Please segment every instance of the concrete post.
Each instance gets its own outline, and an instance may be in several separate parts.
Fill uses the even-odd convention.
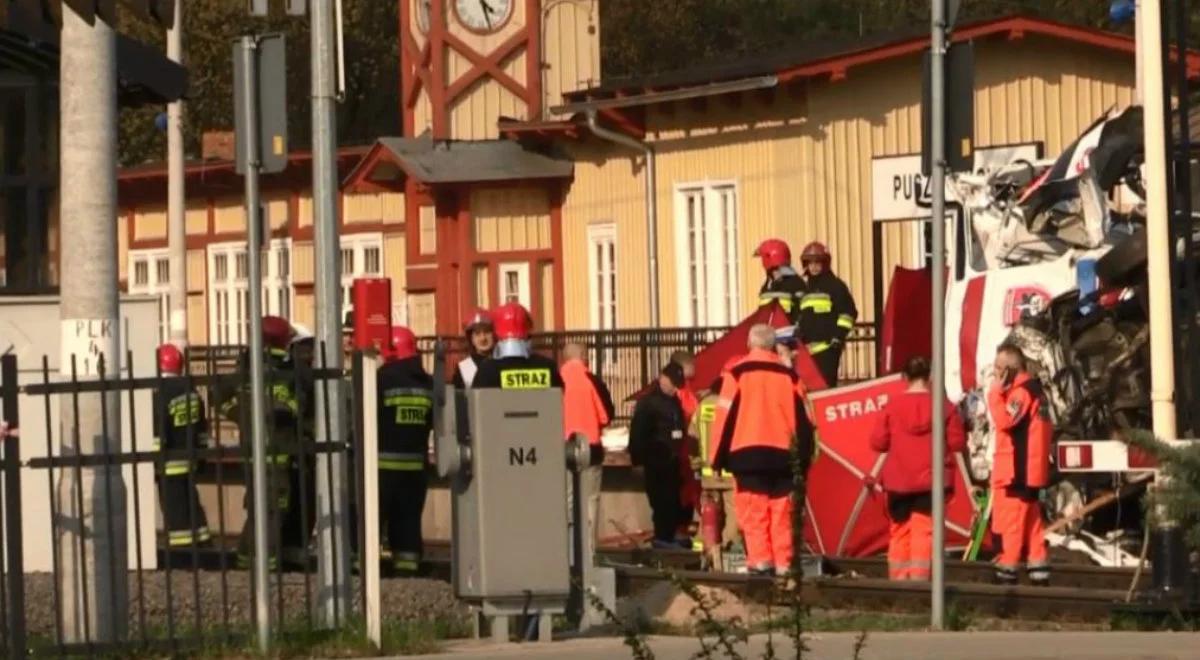
[[[120,371],[116,198],[117,92],[115,34],[113,28],[98,19],[91,26],[64,4],[60,52],[60,112],[61,116],[60,217],[64,220],[61,241],[61,341],[60,372],[69,378],[73,368],[81,380],[96,379],[102,371],[112,378]],[[64,638],[68,642],[121,640],[128,627],[126,493],[119,466],[62,469],[56,493],[60,515],[56,528],[62,554],[59,580]],[[120,452],[121,409],[117,393],[60,396],[61,446],[62,455]]]
[[[342,367],[341,285],[338,202],[336,114],[336,73],[333,0],[312,0],[310,7],[311,33],[313,196],[316,279],[318,366],[340,371]],[[317,455],[317,524],[319,575],[318,606],[325,623],[336,625],[348,615],[350,604],[348,513],[349,498],[347,465],[343,453],[324,452]],[[316,415],[317,436],[327,442],[344,442],[348,431],[342,384],[335,378],[328,382],[327,396],[318,393]]]
[[[1171,271],[1174,254],[1170,235],[1167,144],[1169,133],[1166,123],[1166,95],[1163,65],[1162,9],[1160,0],[1140,0],[1137,40],[1141,59],[1144,128],[1144,178],[1146,190],[1147,289],[1149,294],[1152,423],[1154,435],[1161,440],[1175,440],[1178,436],[1176,427],[1174,341]],[[1161,504],[1156,506],[1151,555],[1155,586],[1161,596],[1170,597],[1183,594],[1186,587],[1186,555],[1181,528]],[[1156,479],[1155,488],[1165,487],[1166,477],[1161,474]]]
[[[188,344],[187,311],[185,197],[183,132],[183,118],[184,104],[182,100],[167,104],[168,123],[167,131],[168,149],[168,236],[169,258],[169,338],[172,343],[181,348]],[[175,9],[174,23],[167,33],[167,57],[183,65],[182,41],[184,3],[178,2]]]

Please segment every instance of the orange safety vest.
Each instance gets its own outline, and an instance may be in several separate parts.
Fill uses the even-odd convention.
[[[1053,428],[1041,382],[1027,373],[1019,373],[1010,387],[1005,387],[1000,383],[994,383],[988,391],[988,405],[996,437],[991,483],[995,487],[1041,488],[1049,485],[1050,477],[1049,457],[1053,433]]]
[[[784,364],[776,353],[761,349],[754,349],[730,368],[729,376],[724,378],[711,434],[716,440],[709,449],[709,462],[715,469],[789,471],[792,441],[811,444],[812,428],[804,409],[805,388],[795,372]]]

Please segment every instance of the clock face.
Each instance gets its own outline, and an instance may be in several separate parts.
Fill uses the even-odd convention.
[[[412,0],[413,4],[413,13],[418,30],[422,33],[428,33],[430,27],[431,5],[432,0]]]
[[[476,32],[487,33],[495,32],[505,25],[512,15],[514,0],[454,0],[455,13],[460,23],[469,29]]]

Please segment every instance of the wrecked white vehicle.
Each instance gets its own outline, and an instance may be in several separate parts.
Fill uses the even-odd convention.
[[[1112,111],[1100,118],[1055,160],[1042,162],[1017,161],[993,170],[949,177],[948,194],[964,211],[948,233],[950,277],[946,291],[947,392],[960,406],[970,427],[969,454],[972,476],[981,483],[989,477],[992,437],[984,399],[996,347],[1007,340],[1022,347],[1046,386],[1060,439],[1110,439],[1119,428],[1149,428],[1148,332],[1145,287],[1144,195],[1140,175],[1142,136],[1140,107]],[[1080,491],[1067,483],[1055,497],[1059,513],[1082,504]]]

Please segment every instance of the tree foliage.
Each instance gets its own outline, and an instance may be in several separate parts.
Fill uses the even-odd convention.
[[[233,40],[245,33],[284,32],[287,42],[288,131],[291,149],[308,149],[311,123],[309,19],[280,15],[260,20],[248,16],[245,3],[228,0],[188,0],[185,18],[185,52],[189,74],[189,94],[186,107],[185,150],[189,157],[199,157],[201,134],[207,131],[233,128],[232,57]],[[338,131],[341,144],[364,144],[381,135],[399,133],[399,74],[398,13],[397,2],[376,0],[344,0],[346,83],[345,97],[338,107]],[[165,159],[166,137],[155,125],[155,117],[166,109],[160,105],[122,111],[120,119],[120,146],[122,166]],[[121,26],[125,33],[144,42],[165,48],[165,34],[154,26],[140,23]]]
[[[787,49],[800,49],[805,41],[833,37],[851,37],[886,32],[909,32],[929,28],[930,0],[652,0],[601,0],[604,72],[606,76],[645,74],[681,68],[703,61],[713,61]],[[1109,0],[963,0],[958,19],[959,23],[1020,13],[1048,18],[1056,21],[1131,33],[1133,25],[1115,26],[1109,22]],[[1200,12],[1193,11],[1189,18],[1193,44],[1200,33]]]
[[[653,73],[787,49],[798,50],[808,41],[882,33],[909,33],[928,28],[930,0],[600,0],[603,68],[605,78]],[[289,131],[292,149],[307,149],[309,142],[309,35],[307,18],[281,16],[255,20],[247,15],[244,2],[229,0],[188,0],[185,27],[187,56],[191,81],[186,133],[187,154],[198,157],[201,133],[232,127],[231,58],[232,41],[241,34],[281,30],[287,34]],[[346,97],[338,108],[339,138],[342,144],[365,144],[379,136],[400,131],[399,83],[398,0],[345,0]],[[1133,26],[1110,26],[1107,0],[965,0],[958,20],[962,22],[1017,13],[1046,16],[1057,21],[1129,32]],[[121,163],[127,165],[164,158],[166,134],[155,127],[155,118],[164,108],[125,109],[121,116]],[[141,40],[163,47],[165,34],[149,24],[124,25],[125,32]],[[1200,44],[1200,11],[1189,16],[1193,46]]]

